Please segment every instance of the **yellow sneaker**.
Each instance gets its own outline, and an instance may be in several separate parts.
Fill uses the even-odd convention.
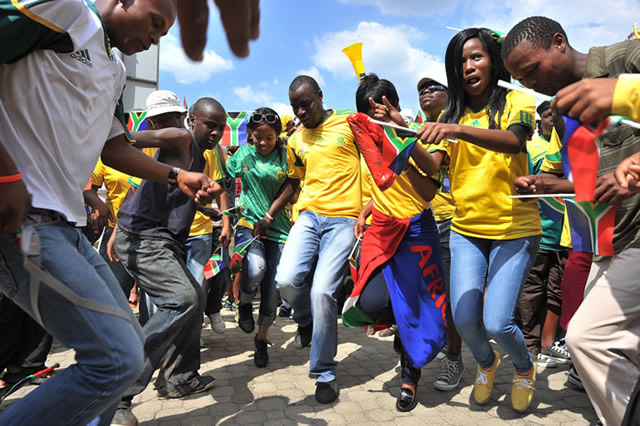
[[[516,372],[514,375],[511,395],[512,405],[513,409],[519,412],[525,411],[530,404],[534,396],[535,388],[537,365],[536,357],[532,357],[533,361],[533,367],[529,373],[525,375],[522,375]]]
[[[477,369],[477,373],[473,391],[475,402],[481,405],[485,404],[490,398],[494,385],[496,375],[501,362],[500,354],[494,350],[495,358],[494,364],[490,370],[486,370],[478,366]]]

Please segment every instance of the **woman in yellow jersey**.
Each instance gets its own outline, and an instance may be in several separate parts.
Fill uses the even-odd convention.
[[[445,63],[449,87],[449,103],[438,123],[426,123],[418,132],[421,139],[428,143],[438,143],[446,139],[457,139],[457,143],[450,143],[434,156],[441,162],[447,154],[450,159],[451,191],[455,206],[450,243],[451,257],[450,297],[455,325],[479,364],[474,389],[474,399],[479,404],[485,404],[490,398],[500,361],[499,353],[492,349],[488,339],[493,338],[508,354],[515,367],[511,396],[513,409],[523,411],[530,405],[535,387],[536,363],[528,352],[522,333],[514,322],[514,310],[527,274],[535,257],[541,232],[539,215],[536,204],[508,198],[513,192],[512,183],[518,176],[530,173],[524,142],[532,134],[535,103],[531,96],[505,90],[497,86],[497,80],[511,80],[500,57],[500,44],[487,29],[469,28],[458,33],[450,42],[446,52]]]
[[[401,377],[402,383],[396,406],[399,411],[411,411],[417,404],[416,390],[420,374],[420,368],[433,359],[445,343],[445,333],[444,314],[446,306],[439,242],[439,234],[428,201],[434,197],[437,189],[437,183],[422,173],[410,163],[387,190],[379,189],[368,171],[361,179],[369,179],[372,198],[359,216],[354,229],[357,238],[364,235],[355,287],[343,312],[343,322],[349,326],[372,324],[397,324],[398,329],[393,346],[400,354],[402,370]],[[376,114],[376,109],[394,112],[398,121],[403,124],[402,118],[398,119],[399,101],[396,90],[392,83],[373,74],[364,77],[356,93],[357,110],[375,118],[383,118]],[[364,233],[366,219],[372,214],[371,224]],[[360,143],[359,134],[355,129],[356,140]],[[390,114],[386,113],[384,119],[390,120]]]

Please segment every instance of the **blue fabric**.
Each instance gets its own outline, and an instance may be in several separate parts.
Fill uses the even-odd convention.
[[[446,340],[445,313],[447,304],[443,273],[443,267],[440,251],[439,233],[431,211],[426,211],[412,219],[408,229],[394,256],[383,266],[383,273],[387,283],[400,338],[414,367],[419,368],[431,361],[445,344]]]

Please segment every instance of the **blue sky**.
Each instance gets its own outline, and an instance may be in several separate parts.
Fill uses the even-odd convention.
[[[467,0],[325,0],[321,1],[261,0],[261,35],[258,41],[251,43],[251,55],[245,59],[235,58],[228,48],[216,8],[212,6],[205,57],[201,64],[190,62],[181,52],[177,23],[160,43],[160,73],[159,88],[173,91],[190,104],[201,96],[215,97],[229,110],[251,110],[263,106],[271,106],[281,113],[290,113],[288,102],[288,85],[295,76],[303,73],[316,77],[323,91],[325,107],[339,109],[354,109],[357,78],[342,48],[356,41],[363,41],[363,60],[366,71],[375,73],[392,81],[398,89],[402,108],[418,111],[416,84],[421,76],[444,78],[443,57],[447,44],[455,32],[444,28],[448,26],[459,27],[482,26],[505,32],[524,17],[543,14],[559,21],[567,32],[571,44],[584,53],[592,46],[610,44],[624,39],[632,30],[633,21],[640,22],[640,1],[618,0],[607,5],[600,1],[516,0],[508,2],[479,2]]]

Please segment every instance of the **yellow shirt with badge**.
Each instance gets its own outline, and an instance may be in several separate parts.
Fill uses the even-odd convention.
[[[107,195],[105,203],[111,215],[109,222],[109,227],[116,227],[116,222],[117,214],[131,185],[129,182],[129,175],[123,173],[119,171],[107,166],[99,159],[91,176],[91,186],[100,187],[104,184],[107,191]]]
[[[222,165],[220,149],[222,149],[219,145],[214,148],[205,151],[204,156],[206,163],[203,173],[204,174],[217,182],[222,182],[225,178],[224,170]],[[212,233],[213,229],[211,218],[196,210],[195,216],[190,230],[189,237],[194,236]]]
[[[528,237],[541,234],[541,225],[537,204],[507,197],[514,194],[513,183],[517,177],[530,174],[528,154],[524,152],[515,155],[491,151],[460,139],[458,143],[448,144],[447,152],[450,158],[450,169],[451,189],[455,210],[451,229],[465,236],[498,240]],[[513,91],[508,93],[499,128],[506,131],[511,125],[522,125],[533,131],[534,125],[535,103],[532,96]],[[489,118],[486,108],[478,112],[473,112],[468,107],[458,124],[487,129],[489,128]]]
[[[304,128],[294,133],[289,140],[287,145],[288,175],[293,178],[304,180],[304,188],[297,203],[299,211],[309,210],[328,217],[344,217],[357,218],[362,208],[360,173],[360,157],[350,128],[346,120],[351,111],[333,111],[314,129]]]

